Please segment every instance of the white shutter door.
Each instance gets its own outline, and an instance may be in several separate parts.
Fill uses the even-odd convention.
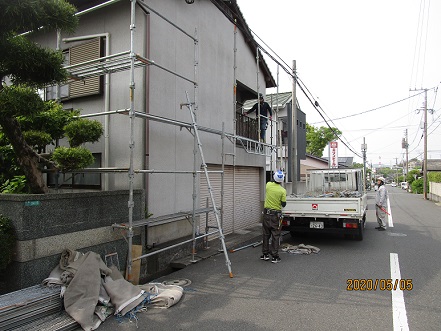
[[[236,175],[235,194],[233,194],[233,166],[225,166],[224,182],[223,221],[223,230],[224,234],[228,234],[240,229],[246,228],[260,221],[260,188],[259,169],[250,167],[235,167]],[[210,181],[214,195],[216,206],[221,209],[221,174],[217,173],[209,173]],[[209,206],[212,206],[207,183],[204,174],[201,174],[200,186],[201,208],[205,208],[208,197]],[[214,213],[210,213],[208,219],[208,226],[217,226]],[[201,215],[200,227],[202,232],[205,232],[206,219],[205,215]],[[221,170],[221,166],[215,165],[209,165],[207,170]],[[236,217],[232,218],[234,210]],[[211,231],[215,229],[209,229]]]
[[[235,188],[236,192],[235,197],[235,230],[247,228],[257,223],[261,220],[261,203],[260,198],[261,194],[259,168],[249,167],[236,167],[236,173],[235,178],[236,183]]]
[[[232,195],[232,176],[228,173],[232,171],[225,166],[224,183],[223,230],[224,234],[231,233],[232,231],[232,212],[233,202]],[[209,173],[209,177],[215,199],[215,202],[218,209],[221,209],[221,191],[222,179],[220,173]],[[201,174],[200,185],[200,207],[205,208],[208,197],[208,206],[211,207],[212,203],[208,188],[207,182],[204,174]],[[216,217],[212,211],[208,218],[208,226],[213,227],[217,227]],[[200,223],[201,227],[201,231],[205,232],[206,218],[204,214],[202,214]],[[218,171],[222,170],[222,167],[217,165],[208,165],[208,171]],[[210,228],[208,233],[216,229]]]

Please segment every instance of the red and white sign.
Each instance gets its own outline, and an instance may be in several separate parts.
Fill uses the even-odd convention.
[[[334,141],[333,141],[329,143],[329,168],[338,168],[338,142]]]
[[[314,203],[313,205],[312,203],[312,210],[318,210],[318,204]]]

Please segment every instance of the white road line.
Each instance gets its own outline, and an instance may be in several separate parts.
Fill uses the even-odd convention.
[[[403,292],[398,284],[396,289],[391,291],[392,295],[393,324],[393,331],[408,331],[409,329],[406,312],[404,299]],[[390,263],[392,284],[394,285],[396,280],[400,285],[401,277],[398,258],[398,254],[394,253],[390,253]]]
[[[390,227],[394,227],[393,223],[393,219],[390,205],[389,196],[387,199],[388,211],[389,215],[388,216],[388,226]]]

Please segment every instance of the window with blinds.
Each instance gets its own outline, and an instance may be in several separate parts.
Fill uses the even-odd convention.
[[[56,99],[58,94],[60,100],[67,100],[75,98],[101,94],[102,90],[102,80],[100,76],[96,77],[92,77],[81,80],[72,80],[67,84],[60,86],[57,92],[58,86],[50,86],[45,88],[45,100],[51,100]],[[65,65],[72,65],[100,58],[102,53],[102,43],[101,38],[94,38],[94,39],[80,45],[74,46],[64,51]]]
[[[92,60],[99,58],[101,55],[101,38],[95,38],[93,40],[83,44],[73,47],[69,49],[69,53],[70,65],[73,65]],[[72,81],[69,85],[69,98],[83,97],[93,95],[100,94],[101,92],[100,76],[96,77],[87,78],[83,80]]]

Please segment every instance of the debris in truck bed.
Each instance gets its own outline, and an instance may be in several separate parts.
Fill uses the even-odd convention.
[[[335,191],[323,193],[324,192],[313,191],[309,191],[303,194],[291,194],[290,197],[295,198],[358,198],[363,196],[362,192],[357,191],[343,190],[341,191]]]

